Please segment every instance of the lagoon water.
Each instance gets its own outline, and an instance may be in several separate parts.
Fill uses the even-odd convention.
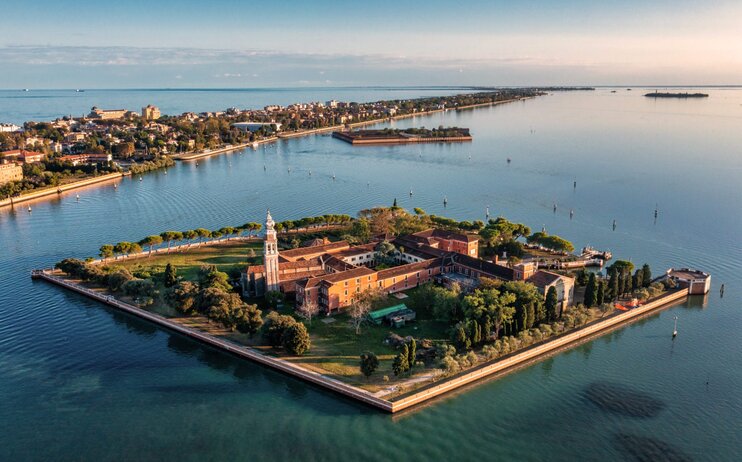
[[[642,97],[642,91],[599,89],[593,92],[558,93],[519,103],[399,121],[394,126],[458,125],[471,128],[475,140],[469,144],[373,147],[353,147],[325,135],[300,138],[215,157],[144,175],[143,180],[89,188],[54,199],[0,212],[0,460],[282,460],[631,460],[620,435],[639,435],[658,443],[637,448],[655,456],[661,443],[693,460],[737,460],[742,449],[742,349],[738,340],[742,321],[742,205],[742,89],[707,89],[711,96],[702,100],[655,100]],[[396,197],[400,205],[460,219],[483,219],[487,205],[493,216],[502,215],[571,239],[577,247],[589,244],[639,264],[649,263],[656,274],[670,266],[690,265],[713,273],[712,292],[706,297],[697,297],[630,326],[495,381],[488,381],[394,418],[249,362],[234,358],[29,277],[31,268],[49,266],[66,256],[93,256],[101,244],[138,238],[168,229],[211,228],[262,220],[267,207],[278,220],[328,213],[351,213],[375,205],[390,205]],[[585,397],[598,384],[609,391],[611,384],[661,403],[658,413],[614,413]],[[261,96],[259,103],[229,102],[233,95],[213,91],[193,98],[214,98],[200,110],[287,102],[281,92]],[[394,97],[394,91],[367,89],[352,96],[359,101]],[[40,104],[49,118],[71,111],[50,99]],[[316,96],[296,90],[289,100],[347,99],[327,93]],[[26,110],[5,101],[0,118]],[[672,342],[673,316],[679,316],[679,337]],[[437,94],[441,91],[410,90],[404,95]],[[187,98],[171,106],[187,111]],[[718,296],[720,283],[726,283],[725,297]],[[88,111],[88,101],[75,112]],[[158,97],[149,95],[138,106]]]

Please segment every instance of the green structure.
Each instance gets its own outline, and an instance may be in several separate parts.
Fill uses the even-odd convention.
[[[404,325],[406,321],[410,321],[415,319],[416,313],[404,304],[399,304],[393,306],[378,310],[369,313],[368,318],[377,325],[381,325],[385,320],[395,327],[400,327]]]

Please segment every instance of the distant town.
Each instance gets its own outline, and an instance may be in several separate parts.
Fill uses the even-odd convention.
[[[148,105],[137,112],[125,109],[106,109],[93,107],[88,114],[77,117],[71,115],[48,122],[26,122],[22,127],[11,124],[0,125],[0,199],[13,198],[33,189],[52,188],[97,176],[110,173],[136,174],[173,165],[175,160],[193,158],[273,140],[279,137],[290,137],[327,131],[347,130],[370,123],[446,110],[456,110],[523,99],[543,94],[540,89],[505,89],[496,91],[402,100],[393,100],[364,103],[331,101],[293,104],[286,106],[270,105],[260,109],[244,109],[230,108],[225,111],[163,115],[157,106]]]

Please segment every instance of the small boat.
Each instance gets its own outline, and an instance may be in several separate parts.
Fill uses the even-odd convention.
[[[332,177],[333,181],[337,178],[336,177],[334,173],[333,173]]]
[[[510,164],[511,163],[511,159],[509,156],[507,159],[507,163]]]
[[[32,209],[30,205],[28,207],[28,212],[31,213],[32,211]]]
[[[555,202],[553,205],[553,213],[556,213],[557,209],[557,206]]]
[[[140,175],[139,180],[140,182],[144,180],[143,179]]]
[[[113,185],[115,190],[116,189],[118,188],[118,185],[116,184]]]
[[[443,203],[445,208],[447,205],[447,203],[448,201],[446,196],[444,196]]]
[[[31,91],[27,88],[26,88],[21,91],[27,92]]]
[[[570,209],[570,221],[573,218],[574,214],[574,210],[572,209]]]
[[[80,197],[78,193],[76,196],[76,201],[80,202],[79,201]]]
[[[79,89],[74,90],[79,93],[79,92],[83,92],[86,90]]]
[[[409,194],[410,198],[411,197],[413,196],[413,191],[414,190],[410,189]]]
[[[673,340],[676,336],[677,337],[678,332],[677,329],[677,322],[678,318],[676,315],[674,318],[674,328],[672,336]]]

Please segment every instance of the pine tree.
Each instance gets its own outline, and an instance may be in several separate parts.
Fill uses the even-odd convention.
[[[652,278],[651,270],[649,265],[645,263],[642,268],[642,277],[643,275],[642,285],[643,287],[647,287],[651,284]]]
[[[397,200],[395,196],[393,203],[393,207],[395,208],[398,207],[397,202]]]
[[[364,376],[370,377],[373,373],[378,367],[379,363],[378,357],[372,352],[364,352],[360,357],[360,369]]]
[[[309,335],[304,324],[300,322],[296,322],[285,331],[282,336],[282,343],[285,349],[290,353],[296,355],[302,355],[310,348],[311,344]]]
[[[597,293],[596,280],[595,273],[590,273],[584,296],[584,302],[585,306],[590,307],[595,306],[597,299]]]
[[[409,345],[408,354],[408,365],[407,369],[411,369],[414,365],[416,358],[416,342],[414,338],[410,341]]]
[[[178,281],[176,270],[171,263],[167,263],[165,270],[164,277],[164,283],[165,287],[172,287],[176,285]]]

